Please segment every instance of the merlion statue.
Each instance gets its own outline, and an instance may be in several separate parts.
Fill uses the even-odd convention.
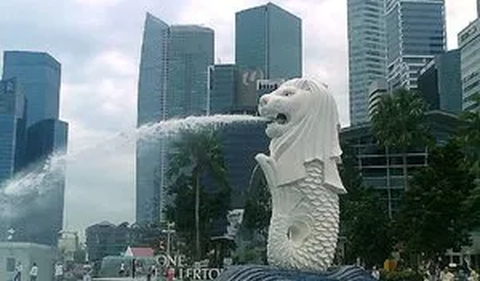
[[[270,280],[297,281],[301,280],[320,281],[369,281],[374,280],[368,272],[355,266],[345,266],[330,268],[335,253],[339,229],[339,194],[346,193],[337,168],[342,153],[339,143],[339,118],[335,100],[325,85],[317,81],[303,78],[297,78],[285,82],[275,91],[260,98],[258,107],[260,115],[268,120],[266,133],[271,140],[270,147],[270,156],[259,154],[255,157],[266,177],[272,199],[272,211],[267,248],[268,266],[260,265],[244,265],[227,268],[216,280],[221,281],[237,281]]]
[[[314,271],[324,271],[331,265],[335,252],[338,237],[339,219],[339,194],[346,193],[338,172],[337,167],[342,152],[339,143],[339,118],[335,100],[324,85],[313,80],[298,78],[287,81],[276,90],[261,97],[259,103],[259,112],[261,116],[270,119],[265,132],[270,139],[270,157],[260,153],[255,157],[265,174],[272,198],[272,211],[267,248],[268,263],[281,268]]]

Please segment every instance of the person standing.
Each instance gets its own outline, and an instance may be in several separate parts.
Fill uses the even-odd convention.
[[[22,262],[17,262],[15,269],[13,280],[14,281],[21,281],[21,277],[23,269],[23,267],[21,263]]]
[[[123,261],[120,266],[119,272],[119,276],[122,277],[125,275],[125,265]]]
[[[135,278],[136,276],[136,261],[134,258],[132,261],[132,276],[130,277]]]
[[[90,281],[92,280],[91,275],[91,270],[92,270],[91,266],[87,263],[83,266],[84,272],[83,281]]]
[[[151,281],[152,275],[152,267],[148,267],[150,268],[147,268],[146,275],[146,279],[147,281]]]
[[[175,272],[174,268],[170,267],[169,267],[167,271],[167,280],[169,281],[173,281],[175,273]]]
[[[63,266],[59,261],[55,266],[55,277],[56,281],[62,281],[63,279]]]
[[[30,281],[36,281],[38,276],[38,267],[36,263],[34,261],[32,268],[31,268],[29,273],[30,277]]]
[[[477,281],[479,280],[479,276],[476,272],[475,270],[471,269],[469,274],[468,281]]]
[[[379,280],[380,278],[380,273],[376,266],[374,266],[372,270],[372,273],[371,274],[374,279]]]
[[[440,281],[453,281],[455,280],[455,276],[448,267],[446,267],[440,276]]]

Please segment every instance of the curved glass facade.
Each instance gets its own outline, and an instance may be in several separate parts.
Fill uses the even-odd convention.
[[[214,48],[214,33],[212,29],[195,25],[169,25],[148,13],[145,22],[142,47],[138,88],[138,126],[172,118],[190,115],[201,115],[206,113],[207,105],[207,88],[208,66],[213,64]],[[167,152],[168,140],[163,139],[157,142],[138,141],[136,156],[136,222],[141,223],[157,223],[162,219],[163,211],[167,199],[166,190],[167,183],[165,176],[168,166]]]

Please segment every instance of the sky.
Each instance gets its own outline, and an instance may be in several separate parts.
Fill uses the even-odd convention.
[[[136,123],[136,101],[139,59],[144,19],[147,11],[170,24],[201,24],[215,29],[215,52],[216,62],[227,63],[234,61],[234,26],[235,12],[250,7],[267,3],[259,0],[87,0],[0,0],[0,51],[11,50],[43,51],[52,54],[62,65],[61,105],[60,114],[62,120],[70,122],[69,152],[75,155],[68,162],[64,226],[66,230],[82,232],[87,226],[105,220],[117,223],[125,221],[133,222],[135,215],[135,159],[133,143],[120,143],[117,134],[132,131]],[[346,0],[278,0],[273,2],[301,17],[303,22],[304,74],[318,77],[329,85],[337,101],[343,126],[349,125],[348,108],[348,81],[346,17]],[[457,46],[457,33],[476,17],[475,0],[446,0],[447,16],[447,42],[449,50]]]

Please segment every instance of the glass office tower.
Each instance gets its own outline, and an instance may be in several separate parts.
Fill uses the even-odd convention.
[[[480,22],[480,18],[478,18],[471,23],[458,34],[458,40],[461,56],[461,74],[463,91],[462,104],[463,110],[478,110],[479,106],[473,98],[480,93]]]
[[[235,34],[235,57],[236,63],[240,71],[257,71],[261,73],[263,77],[258,78],[283,78],[287,79],[302,76],[302,22],[300,18],[272,3],[247,9],[236,13]]]
[[[420,94],[427,104],[429,110],[440,110],[458,114],[462,112],[462,90],[461,67],[461,54],[459,49],[455,49],[440,55],[438,55],[420,70],[418,80],[418,89]]]
[[[157,122],[175,117],[181,117],[189,115],[201,115],[207,113],[207,88],[208,66],[213,65],[214,51],[214,31],[210,28],[194,25],[169,25],[148,13],[145,22],[142,47],[138,88],[138,126]],[[167,151],[168,141],[165,137],[160,140],[141,140],[137,141],[136,168],[136,219],[138,223],[148,223],[159,222],[162,218],[167,199],[166,188],[168,184],[166,177],[168,166]]]
[[[368,90],[372,82],[376,81],[385,77],[385,68],[386,70],[385,58],[386,52],[384,10],[385,0],[348,0],[347,5],[348,37],[349,71],[349,90],[350,116],[351,124],[354,125],[368,121]]]
[[[24,109],[25,113],[24,123],[17,131],[17,150],[24,152],[17,155],[18,159],[15,171],[42,169],[48,159],[54,152],[65,153],[68,139],[68,123],[59,120],[59,109],[61,74],[61,64],[49,54],[44,52],[22,51],[5,51],[3,57],[3,79],[15,78],[25,97]],[[24,213],[20,214],[10,221],[9,225],[16,230],[15,241],[32,242],[54,246],[57,244],[58,234],[62,229],[63,225],[64,194],[65,184],[64,163],[58,169],[47,175],[39,187],[43,192],[36,198],[18,198],[17,205],[22,204],[27,206]]]
[[[57,245],[59,234],[63,227],[64,203],[65,185],[66,181],[65,174],[66,162],[56,162],[45,176],[40,183],[42,192],[40,192],[31,198],[24,198],[23,203],[28,205],[27,211],[20,216],[15,217],[10,226],[16,231],[14,239],[16,241],[36,243],[53,246]],[[55,119],[46,119],[36,123],[28,128],[27,145],[27,162],[31,164],[27,169],[31,171],[41,172],[47,162],[52,154],[62,155],[67,151],[68,131],[68,123]]]
[[[59,119],[59,113],[60,86],[61,72],[61,65],[57,60],[47,53],[41,52],[17,51],[4,51],[3,75],[3,79],[15,77],[21,85],[27,100],[27,110],[28,114],[27,127],[32,125],[39,121],[46,119]]]
[[[11,78],[13,79],[0,80],[0,185],[13,176],[14,172],[21,166],[25,159],[24,160],[26,149],[26,135],[25,133],[26,113],[25,109],[26,105],[26,100],[16,78]]]
[[[209,114],[214,114],[227,113],[233,109],[235,105],[236,85],[238,80],[237,74],[238,72],[235,64],[216,64],[209,67],[208,86],[208,94]]]
[[[386,17],[387,53],[387,78],[388,86],[390,91],[403,87],[410,89],[416,89],[419,70],[423,68],[435,55],[443,53],[446,47],[445,6],[444,0],[387,0]]]

